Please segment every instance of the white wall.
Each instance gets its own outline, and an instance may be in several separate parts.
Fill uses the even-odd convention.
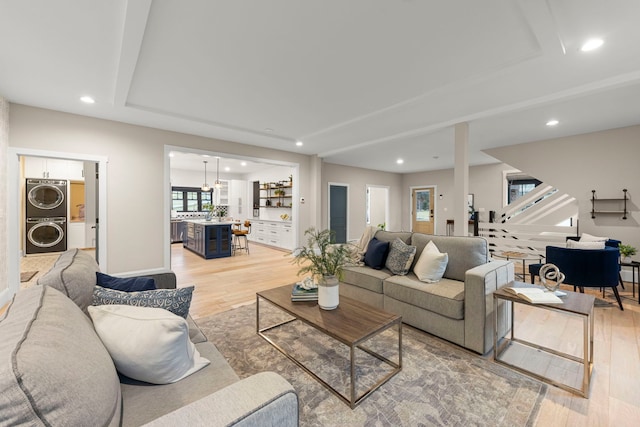
[[[640,249],[640,126],[628,127],[598,132],[487,150],[487,153],[569,194],[578,200],[579,218],[579,228],[581,232],[618,239]],[[597,215],[595,219],[591,219],[591,190],[596,190],[599,198],[613,198],[622,197],[622,188],[628,189],[628,209],[631,213],[626,220],[621,219],[621,215]],[[640,259],[637,254],[634,259]]]
[[[387,230],[396,231],[408,228],[402,228],[399,207],[402,202],[402,175],[398,174],[344,166],[326,163],[322,163],[321,189],[322,205],[321,210],[322,228],[328,228],[328,182],[349,184],[348,203],[348,240],[359,239],[366,226],[366,191],[367,185],[389,186],[389,196],[390,212]]]
[[[9,119],[11,130],[9,146],[14,147],[73,153],[80,153],[108,157],[108,170],[107,195],[108,203],[107,220],[108,246],[107,250],[108,272],[116,273],[167,268],[164,254],[168,249],[169,225],[163,202],[168,195],[164,176],[165,146],[176,146],[261,159],[268,159],[299,164],[298,178],[301,195],[309,191],[309,156],[230,142],[70,114],[15,104],[11,104]],[[316,207],[308,203],[299,207],[299,225],[304,228],[309,226],[309,210]]]
[[[8,289],[8,278],[7,253],[8,249],[6,245],[8,238],[7,234],[9,225],[7,222],[7,163],[5,159],[7,159],[7,148],[9,144],[9,124],[10,106],[7,100],[0,96],[0,160],[0,192],[0,288],[0,307],[9,300]]]

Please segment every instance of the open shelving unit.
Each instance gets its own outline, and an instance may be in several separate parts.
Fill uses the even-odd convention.
[[[622,219],[626,220],[628,212],[627,207],[627,189],[623,189],[623,198],[596,198],[596,190],[592,190],[592,198],[591,200],[592,204],[591,217],[596,219],[596,214],[601,215],[606,215],[611,214],[618,215],[622,215]]]
[[[260,183],[260,208],[285,208],[290,209],[292,206],[292,192],[293,184],[289,179],[284,181],[272,182],[266,182]]]

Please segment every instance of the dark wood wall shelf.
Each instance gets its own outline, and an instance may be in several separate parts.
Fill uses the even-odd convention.
[[[596,190],[592,190],[592,198],[591,200],[592,204],[591,217],[596,219],[596,214],[601,215],[608,215],[612,214],[617,215],[622,215],[622,219],[626,220],[628,215],[627,204],[628,197],[627,196],[627,189],[623,189],[623,198],[596,198]]]
[[[285,181],[271,182],[265,182],[260,184],[260,194],[259,199],[261,208],[283,208],[288,209],[292,208],[292,190],[293,186],[292,181],[286,180]],[[263,199],[265,203],[261,203]]]

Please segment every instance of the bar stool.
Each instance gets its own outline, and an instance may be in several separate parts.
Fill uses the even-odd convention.
[[[249,249],[248,240],[247,236],[251,233],[251,223],[249,220],[245,220],[244,225],[244,229],[240,228],[240,224],[237,224],[232,231],[234,239],[234,243],[233,247],[234,255],[237,249],[243,250],[242,249],[246,250],[246,253],[249,254]],[[241,243],[241,240],[244,240],[244,247]]]

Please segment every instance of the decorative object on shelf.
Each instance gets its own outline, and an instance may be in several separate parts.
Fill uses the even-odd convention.
[[[297,274],[312,273],[318,285],[318,305],[325,310],[333,310],[339,306],[339,279],[342,275],[343,269],[350,261],[350,255],[352,251],[349,244],[334,244],[335,233],[327,229],[319,231],[312,227],[304,231],[307,238],[307,246],[296,248],[293,252],[294,257],[293,262],[302,266]]]
[[[216,157],[217,162],[216,175],[216,180],[214,184],[214,186],[217,190],[218,189],[222,188],[222,184],[219,179],[219,165],[220,157]]]
[[[281,214],[280,217],[283,221],[285,221],[291,218],[290,217],[289,215],[285,213],[286,214]]]
[[[384,231],[386,228],[386,223],[382,223],[377,225],[378,229],[379,229]]]
[[[592,190],[592,196],[591,201],[592,203],[591,218],[596,218],[596,214],[623,214],[622,219],[626,220],[628,212],[627,209],[627,199],[628,201],[627,193],[628,189],[623,189],[623,198],[614,198],[598,199],[596,196],[596,190]],[[611,209],[596,209],[597,204],[603,207],[609,206],[616,205],[617,209],[609,210]],[[620,210],[619,202],[623,202],[622,210]]]
[[[201,190],[206,192],[210,191],[210,187],[207,182],[207,163],[209,163],[205,160],[204,162],[203,160],[204,166],[204,173],[205,177],[204,182],[201,187]]]
[[[626,263],[628,263],[631,261],[630,257],[636,255],[637,251],[638,250],[634,247],[629,245],[625,245],[621,243],[620,242],[619,247],[620,254],[622,257],[622,261]]]
[[[547,290],[551,292],[555,292],[563,282],[565,279],[565,275],[559,271],[559,269],[556,265],[548,263],[543,265],[540,269],[539,274],[540,280],[543,285]]]

